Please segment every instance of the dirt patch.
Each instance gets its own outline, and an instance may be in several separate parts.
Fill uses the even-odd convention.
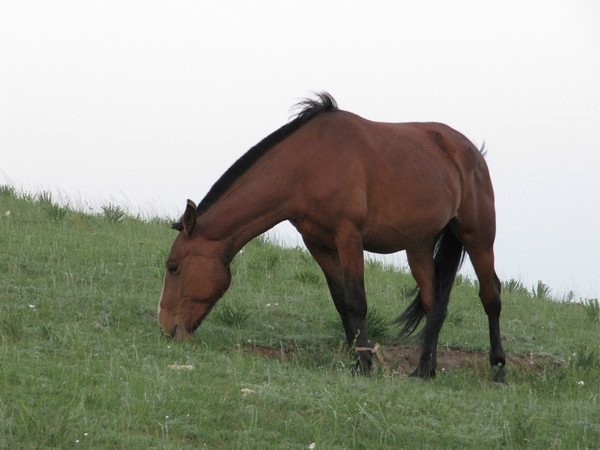
[[[488,353],[479,351],[472,351],[462,348],[447,348],[438,349],[437,359],[438,363],[437,371],[455,371],[463,368],[478,367],[489,367]],[[400,375],[408,375],[416,368],[419,357],[419,351],[416,346],[406,345],[385,346],[380,352],[386,367]],[[515,368],[522,372],[542,374],[547,367],[555,368],[559,366],[558,362],[549,357],[543,356],[508,354],[507,359],[507,366]],[[252,351],[270,359],[286,360],[294,357],[294,351],[260,346],[252,346]]]
[[[489,357],[487,352],[477,351],[472,351],[462,348],[440,348],[437,355],[438,371],[453,371],[467,367],[489,367]],[[406,345],[386,347],[384,357],[386,365],[401,374],[408,374],[414,370],[418,364],[419,354],[418,348]],[[541,374],[546,367],[558,365],[549,358],[540,356],[509,354],[507,357],[507,367],[516,367],[522,371]]]

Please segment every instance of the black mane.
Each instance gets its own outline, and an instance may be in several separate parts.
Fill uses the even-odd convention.
[[[198,215],[200,215],[207,211],[234,183],[243,174],[268,151],[288,137],[317,115],[323,112],[337,110],[337,104],[334,98],[326,92],[316,93],[317,99],[306,99],[300,102],[291,109],[299,111],[294,115],[294,119],[265,138],[249,150],[236,161],[219,179],[212,187],[197,207]]]

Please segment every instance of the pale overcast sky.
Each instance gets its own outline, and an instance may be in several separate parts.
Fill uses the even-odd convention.
[[[187,198],[200,200],[220,174],[246,150],[288,120],[290,106],[313,91],[328,90],[342,108],[377,121],[442,121],[458,129],[480,146],[484,140],[497,199],[498,233],[496,249],[498,275],[523,281],[529,289],[539,279],[550,285],[558,298],[573,289],[581,297],[598,297],[600,269],[600,2],[593,0],[480,2],[476,1],[284,1],[114,0],[94,1],[0,0],[0,181],[28,191],[51,190],[80,205],[115,202],[132,211],[174,217],[182,212]],[[294,236],[285,227],[280,234]]]

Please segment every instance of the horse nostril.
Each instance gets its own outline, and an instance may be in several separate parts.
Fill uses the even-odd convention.
[[[174,338],[176,334],[178,326],[176,323],[174,326],[168,334],[171,338]]]

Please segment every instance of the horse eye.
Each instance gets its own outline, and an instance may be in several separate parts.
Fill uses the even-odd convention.
[[[167,271],[172,274],[175,274],[173,273],[177,272],[179,266],[176,264],[170,264],[168,265],[167,266]]]

